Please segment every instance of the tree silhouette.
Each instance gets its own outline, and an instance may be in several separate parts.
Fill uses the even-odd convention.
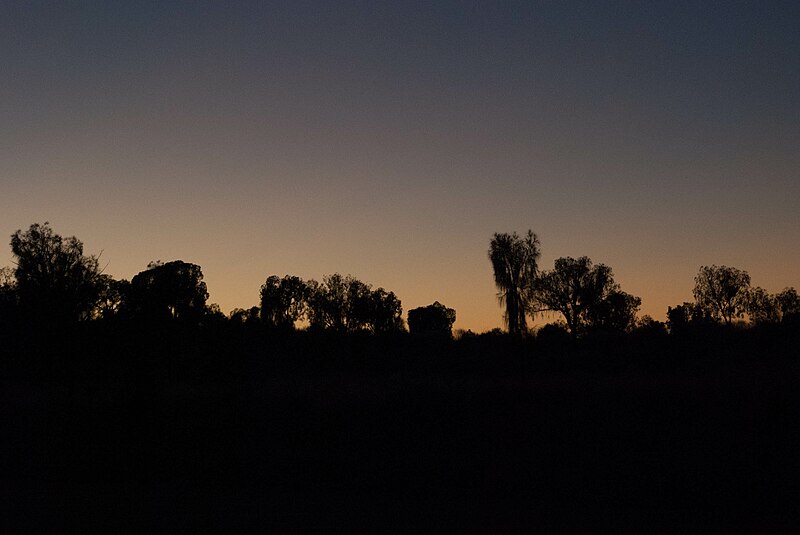
[[[540,244],[536,235],[530,229],[525,237],[519,237],[515,232],[511,234],[503,233],[495,233],[490,243],[488,255],[493,267],[495,283],[498,290],[498,298],[501,305],[505,305],[504,320],[510,334],[520,336],[527,333],[527,325],[526,316],[530,307],[526,289],[532,285],[538,273],[538,260],[540,256]]]
[[[627,332],[636,326],[637,314],[641,304],[641,299],[620,290],[612,290],[594,307],[590,308],[587,312],[587,321],[589,326],[598,329],[613,332]]]
[[[74,321],[90,319],[99,297],[99,279],[101,274],[97,257],[83,255],[83,243],[75,237],[63,238],[54,232],[48,223],[34,224],[26,231],[17,230],[11,237],[11,248],[16,260],[16,289],[20,305],[25,313],[33,316],[47,317],[56,321]]]
[[[699,307],[710,314],[716,320],[722,320],[729,326],[734,318],[742,317],[746,309],[751,276],[745,271],[732,267],[711,265],[701,267],[698,274],[695,278],[695,283],[693,294],[696,302]]]
[[[752,287],[747,291],[744,303],[744,309],[752,322],[756,324],[775,323],[780,322],[780,315],[777,301],[774,296],[770,294],[760,287]]]
[[[137,274],[131,281],[125,303],[132,315],[155,320],[167,320],[172,319],[189,322],[198,320],[205,314],[206,302],[208,295],[207,289],[200,266],[178,260],[166,263],[152,262],[148,265],[148,269]]]
[[[313,280],[308,281],[309,294],[308,301],[308,318],[312,329],[326,329],[343,332],[354,332],[366,330],[373,332],[386,332],[403,330],[402,306],[400,301],[393,292],[388,292],[382,288],[373,291],[371,286],[350,275],[345,277],[336,273],[323,278],[323,284]]]
[[[775,302],[776,302],[780,318],[780,321],[785,322],[794,321],[800,318],[800,297],[797,292],[793,287],[788,287],[774,296]]]
[[[579,258],[563,257],[555,260],[553,270],[544,272],[539,276],[531,287],[531,302],[537,311],[555,311],[562,315],[571,334],[575,337],[586,328],[592,328],[625,331],[634,326],[637,311],[641,303],[640,299],[621,291],[614,280],[611,268],[603,264],[593,264],[589,258],[584,256]]]
[[[347,311],[348,305],[347,301],[349,281],[338,273],[323,277],[323,282],[319,283],[313,279],[308,282],[309,293],[308,306],[308,318],[312,329],[329,329],[342,332],[347,330]]]
[[[757,324],[786,322],[800,314],[800,298],[794,288],[787,288],[777,294],[770,294],[760,287],[754,287],[747,290],[744,308],[753,323]]]
[[[275,275],[271,275],[260,289],[261,307],[261,317],[263,322],[271,328],[294,329],[294,324],[305,315],[309,293],[309,289],[305,282],[299,277],[286,275],[282,279]]]
[[[371,304],[369,323],[373,332],[378,333],[386,333],[403,331],[405,327],[402,318],[402,306],[401,302],[393,292],[387,292],[384,288],[379,288],[371,292],[370,298]]]
[[[373,304],[371,298],[372,291],[369,285],[349,275],[345,280],[345,288],[344,319],[347,332],[354,332],[369,329]]]
[[[424,334],[443,335],[448,337],[452,337],[452,327],[456,319],[456,310],[448,308],[437,301],[430,305],[409,310],[408,315],[408,321],[409,329],[412,334]]]

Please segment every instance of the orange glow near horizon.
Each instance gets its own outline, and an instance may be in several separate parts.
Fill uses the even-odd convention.
[[[771,291],[800,286],[800,217],[799,55],[800,35],[783,9],[756,5],[719,8],[644,4],[621,11],[596,2],[582,10],[557,2],[532,10],[516,3],[491,3],[466,9],[450,3],[386,3],[374,6],[322,3],[200,4],[178,8],[166,1],[144,8],[135,3],[10,7],[0,19],[3,120],[0,129],[0,238],[36,222],[50,221],[56,233],[81,238],[88,254],[100,253],[110,275],[129,279],[153,260],[181,259],[202,266],[211,298],[225,312],[254,305],[266,276],[290,274],[307,279],[338,272],[397,293],[405,311],[437,301],[457,310],[456,328],[483,331],[503,325],[486,250],[493,233],[534,230],[542,241],[541,269],[551,269],[555,257],[584,255],[610,266],[623,290],[642,298],[641,313],[664,321],[667,306],[691,300],[692,281],[700,265],[725,264],[749,271],[753,283]],[[12,263],[6,248],[0,264]]]

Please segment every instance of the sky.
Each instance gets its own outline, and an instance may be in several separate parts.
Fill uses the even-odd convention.
[[[458,312],[455,328],[482,331],[503,325],[487,251],[493,233],[534,230],[542,242],[541,268],[548,269],[559,256],[585,256],[610,266],[623,290],[643,298],[641,312],[664,321],[667,307],[692,299],[693,279],[701,265],[730,265],[749,271],[753,283],[773,292],[800,283],[800,5],[796,2],[424,1],[116,1],[12,1],[0,2],[0,236],[48,220],[57,233],[82,239],[87,253],[100,255],[106,274],[129,279],[153,260],[183,260],[201,265],[212,301],[224,311],[257,305],[259,289],[269,275],[297,275],[307,279],[340,272],[395,292],[407,310],[439,301]],[[0,252],[0,265],[12,265],[10,246]]]

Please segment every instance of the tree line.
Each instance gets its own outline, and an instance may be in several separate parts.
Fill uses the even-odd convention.
[[[747,317],[752,324],[775,324],[795,322],[800,318],[800,297],[792,286],[776,294],[770,294],[760,287],[753,287],[747,271],[725,266],[702,266],[695,278],[693,293],[695,301],[667,308],[667,323],[659,322],[648,316],[637,318],[642,299],[622,291],[614,279],[612,269],[604,264],[595,264],[587,257],[574,258],[564,257],[555,260],[553,269],[540,271],[538,261],[541,255],[539,238],[530,229],[526,235],[495,233],[491,240],[488,255],[493,267],[498,299],[505,309],[504,320],[509,333],[520,336],[528,334],[527,318],[548,313],[560,314],[564,322],[555,324],[575,337],[594,331],[629,332],[637,327],[654,328],[667,328],[674,333],[689,326],[716,323],[732,324],[734,320]]]
[[[393,292],[374,287],[352,276],[336,273],[323,277],[321,282],[290,275],[270,275],[260,289],[259,306],[231,311],[227,316],[207,301],[209,296],[200,266],[179,260],[151,262],[130,280],[118,280],[102,272],[98,256],[84,254],[83,243],[75,237],[63,238],[47,222],[14,232],[10,243],[16,266],[0,269],[0,327],[21,321],[30,324],[41,322],[64,324],[96,320],[163,322],[202,324],[225,321],[236,324],[259,325],[274,331],[291,331],[304,321],[310,330],[342,332],[396,333],[406,331],[401,300]],[[800,297],[791,286],[774,295],[752,285],[746,271],[726,266],[702,266],[695,279],[694,301],[667,308],[666,323],[638,315],[642,299],[621,290],[610,267],[585,257],[556,259],[551,270],[540,270],[541,243],[531,229],[525,235],[496,233],[490,241],[489,255],[507,332],[516,337],[529,336],[528,318],[557,313],[562,319],[544,327],[550,331],[561,330],[575,338],[594,332],[626,333],[642,327],[677,332],[698,325],[720,323],[728,325],[746,316],[752,324],[783,324],[797,321],[800,316]],[[412,333],[452,336],[456,311],[437,302],[407,312],[407,329]]]
[[[405,331],[402,303],[394,293],[381,287],[376,288],[350,275],[333,274],[325,276],[321,282],[314,280],[305,281],[296,276],[269,276],[260,288],[260,306],[244,309],[235,309],[226,317],[217,305],[206,303],[209,295],[200,266],[179,260],[167,262],[154,261],[130,280],[117,280],[103,273],[97,256],[84,254],[83,243],[75,237],[63,238],[46,222],[32,225],[25,231],[19,230],[11,236],[11,249],[17,266],[0,269],[0,325],[16,320],[65,324],[94,320],[119,320],[199,324],[226,321],[238,323],[257,323],[276,331],[293,331],[299,322],[306,321],[309,329],[351,333],[359,332],[390,333]],[[437,303],[408,311],[408,325],[411,332],[450,335],[456,316],[454,310]]]

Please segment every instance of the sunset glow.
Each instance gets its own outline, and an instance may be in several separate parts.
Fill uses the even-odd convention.
[[[36,222],[49,221],[58,233],[83,239],[87,253],[99,254],[107,275],[130,279],[151,261],[180,259],[201,265],[211,298],[224,312],[257,304],[259,287],[272,274],[318,279],[336,271],[397,293],[406,310],[439,301],[457,311],[456,329],[488,330],[503,324],[486,250],[493,233],[534,230],[541,240],[543,270],[560,256],[585,256],[610,266],[623,289],[642,298],[641,312],[663,321],[667,306],[690,300],[694,276],[701,265],[726,264],[749,271],[754,283],[772,292],[800,284],[800,42],[798,6],[790,2],[747,2],[729,6],[621,6],[612,2],[548,3],[397,2],[364,5],[352,2],[136,3],[109,1],[74,5],[9,3],[0,8],[0,39],[3,82],[0,86],[0,233],[5,237]],[[6,246],[0,267],[14,260]]]

